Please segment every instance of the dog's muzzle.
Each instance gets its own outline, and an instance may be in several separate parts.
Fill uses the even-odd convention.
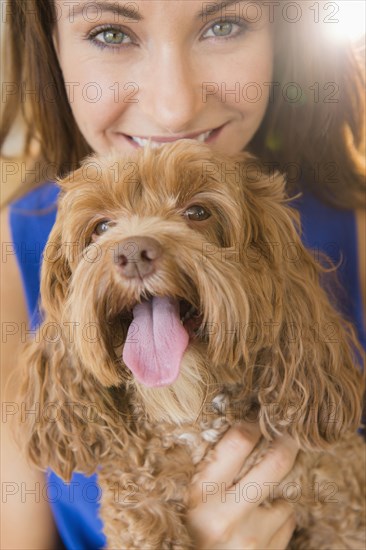
[[[122,241],[118,244],[115,256],[115,261],[118,270],[121,276],[130,279],[137,278],[141,279],[153,274],[156,270],[156,265],[158,260],[162,254],[162,247],[156,239],[149,237],[138,237],[136,236]]]
[[[179,377],[180,366],[183,356],[195,329],[201,324],[202,317],[188,301],[177,297],[156,295],[148,293],[132,308],[133,320],[129,327],[123,350],[123,361],[132,372],[137,380],[147,386],[158,387],[172,384]],[[163,255],[163,248],[156,239],[145,236],[134,236],[120,241],[114,250],[114,261],[118,273],[122,279],[132,284],[134,280],[140,284],[159,270],[159,261]]]

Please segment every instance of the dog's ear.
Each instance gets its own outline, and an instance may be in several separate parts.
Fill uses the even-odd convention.
[[[83,167],[69,174],[62,179],[56,180],[60,190],[58,201],[58,211],[55,223],[51,231],[43,253],[41,273],[41,285],[40,290],[42,298],[42,306],[46,310],[48,315],[54,317],[57,322],[60,318],[61,312],[64,305],[71,272],[71,266],[79,250],[80,243],[70,242],[70,237],[67,233],[68,228],[65,224],[64,217],[64,212],[67,212],[71,205],[68,203],[73,198],[66,192],[78,187],[83,177]]]
[[[252,387],[259,398],[260,418],[263,431],[273,436],[285,429],[298,440],[303,448],[324,448],[336,441],[348,430],[356,430],[360,425],[365,379],[361,365],[363,354],[352,326],[337,312],[324,288],[324,280],[335,272],[325,256],[320,264],[302,244],[297,227],[298,214],[286,205],[281,197],[281,181],[270,191],[266,192],[263,182],[264,193],[258,197],[255,189],[247,197],[251,211],[252,229],[252,246],[257,248],[255,278],[249,267],[246,279],[248,286],[247,292],[250,302],[251,320],[257,328],[256,338],[250,344],[253,365],[248,370],[246,383]]]
[[[73,472],[78,471],[89,475],[95,472],[101,457],[113,445],[119,441],[123,446],[125,433],[124,424],[119,416],[111,393],[99,384],[89,373],[82,370],[68,354],[58,328],[51,334],[49,324],[45,323],[38,330],[33,340],[26,344],[21,357],[21,383],[18,399],[21,411],[16,437],[27,458],[40,469],[50,468],[65,481],[69,481]]]
[[[304,449],[326,448],[328,444],[334,444],[346,431],[356,431],[361,422],[362,404],[365,382],[361,361],[363,353],[355,335],[353,327],[337,313],[330,303],[325,291],[319,285],[320,274],[312,259],[305,257],[296,269],[290,269],[286,277],[286,289],[281,300],[279,287],[282,283],[276,280],[273,307],[273,316],[267,320],[267,334],[271,345],[258,355],[260,365],[266,366],[261,375],[262,399],[264,418],[278,426],[286,426],[290,434],[297,438]],[[303,251],[305,256],[309,254]]]
[[[47,311],[47,315],[57,321],[60,319],[65,302],[73,265],[78,258],[81,249],[82,243],[72,241],[69,225],[65,223],[65,213],[68,213],[72,205],[73,195],[70,191],[78,189],[85,178],[83,174],[84,164],[81,167],[63,178],[56,181],[60,189],[58,200],[58,210],[55,223],[50,233],[43,253],[41,273],[41,278],[40,293],[42,297],[42,302],[41,306]],[[94,157],[88,157],[84,162],[91,162]]]
[[[89,474],[95,471],[101,455],[125,435],[125,423],[116,411],[122,408],[114,403],[113,390],[106,389],[92,372],[82,364],[73,347],[75,340],[74,329],[76,324],[72,318],[64,317],[72,274],[77,258],[79,243],[71,243],[67,225],[64,221],[64,213],[69,207],[70,194],[64,192],[78,185],[78,171],[75,176],[62,179],[57,219],[51,232],[44,252],[41,275],[41,292],[44,321],[37,331],[34,338],[25,345],[21,359],[22,372],[19,398],[22,413],[18,433],[19,442],[32,462],[43,469],[50,467],[63,479],[69,480],[74,470]]]
[[[64,245],[62,234],[62,217],[59,213],[48,240],[43,253],[43,261],[41,271],[41,283],[40,288],[42,299],[42,306],[52,318],[58,321],[61,316],[61,312],[66,298],[68,285],[71,275],[71,271],[68,259],[63,250]]]

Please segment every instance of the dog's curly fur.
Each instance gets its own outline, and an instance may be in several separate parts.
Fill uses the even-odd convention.
[[[23,357],[21,398],[29,409],[38,402],[41,409],[56,403],[59,413],[52,422],[47,414],[23,419],[20,436],[30,460],[41,468],[49,467],[67,481],[75,470],[89,475],[97,470],[102,491],[101,514],[110,548],[177,549],[193,548],[185,521],[188,488],[198,462],[213,453],[214,444],[231,424],[243,418],[258,421],[263,436],[243,470],[261,459],[276,435],[286,432],[296,439],[301,448],[293,471],[274,492],[274,497],[283,496],[282,488],[291,480],[294,491],[286,494],[294,503],[298,527],[288,547],[300,549],[363,548],[365,528],[364,501],[364,444],[356,432],[360,422],[364,377],[357,366],[361,354],[351,325],[335,311],[319,281],[330,270],[316,261],[300,242],[298,213],[288,206],[283,177],[259,174],[250,155],[243,153],[235,157],[219,156],[204,145],[185,140],[156,149],[143,149],[131,159],[90,157],[77,172],[60,181],[61,191],[57,219],[49,238],[42,267],[41,294],[44,319],[37,338],[27,344]],[[178,379],[171,386],[152,388],[138,382],[120,358],[134,304],[155,295],[186,299],[201,313],[200,326],[184,354]],[[154,237],[163,251],[153,273],[143,278],[124,278],[115,265],[116,250],[122,239],[132,241],[138,237]],[[201,221],[187,218],[187,207],[198,204],[209,210],[211,217]],[[112,220],[108,230],[98,236],[94,229],[103,220]],[[289,242],[296,252],[295,260],[284,253]],[[335,498],[329,498],[329,482],[335,491]],[[86,327],[97,330],[86,338]],[[295,498],[300,486],[301,498]]]

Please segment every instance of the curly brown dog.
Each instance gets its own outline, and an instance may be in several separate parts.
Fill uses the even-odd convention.
[[[298,527],[288,547],[308,550],[364,547],[365,528],[364,499],[364,444],[357,431],[360,421],[364,379],[359,366],[361,355],[352,327],[333,308],[319,282],[330,268],[316,262],[300,241],[298,215],[287,203],[284,180],[278,173],[271,177],[251,168],[255,160],[244,152],[236,157],[219,156],[204,145],[186,139],[154,150],[145,147],[132,159],[90,157],[80,169],[60,182],[61,195],[57,220],[48,241],[42,268],[41,294],[44,322],[37,338],[26,344],[21,398],[28,408],[57,404],[63,413],[52,421],[42,415],[37,423],[31,415],[21,425],[21,435],[28,457],[41,468],[49,467],[67,481],[75,470],[89,475],[97,470],[102,491],[101,515],[110,548],[167,549],[193,548],[185,522],[188,488],[198,462],[213,455],[214,444],[231,425],[246,418],[258,423],[263,437],[244,466],[242,473],[264,456],[275,436],[286,432],[296,439],[301,449],[291,474],[274,489],[273,498],[284,497],[293,503]],[[285,257],[282,250],[290,243],[296,250],[296,260]],[[70,410],[69,403],[79,404],[91,411],[89,421],[75,406]],[[61,337],[51,338],[50,333],[54,327],[62,328]],[[325,337],[331,325],[333,338]]]

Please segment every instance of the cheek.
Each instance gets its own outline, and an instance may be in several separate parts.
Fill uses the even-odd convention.
[[[95,141],[101,133],[118,122],[119,118],[130,104],[134,102],[134,97],[137,91],[137,85],[122,76],[124,72],[117,64],[102,64],[99,55],[87,55],[82,52],[77,53],[77,45],[63,40],[59,58],[60,65],[62,70],[69,103],[75,119],[82,133],[91,146],[95,145]]]
[[[118,113],[124,110],[126,103],[125,99],[127,94],[123,84],[115,79],[113,74],[103,73],[103,71],[98,71],[96,64],[80,63],[76,72],[74,68],[64,72],[69,101],[72,110],[77,121],[83,126],[91,124],[97,128],[109,125],[115,118]]]
[[[78,71],[71,67],[69,72],[65,71],[64,74],[70,106],[80,131],[92,149],[100,154],[108,153],[112,144],[108,137],[111,131],[120,130],[120,120],[133,101],[133,97],[136,92],[136,85],[129,83],[124,83],[121,78],[111,72],[98,70],[97,63],[91,65],[87,62],[78,64]]]
[[[213,69],[215,73],[213,81],[218,83],[219,92],[222,102],[234,107],[248,114],[253,113],[253,115],[262,111],[268,101],[273,71],[273,61],[272,42],[269,34],[266,34],[241,49],[236,55],[231,57],[227,63]]]
[[[89,129],[93,129],[97,131],[102,131],[107,128],[123,109],[121,109],[121,105],[113,101],[113,96],[108,89],[108,87],[104,87],[98,82],[80,82],[80,88],[75,91],[73,98],[70,98],[70,104],[75,118],[81,130]]]

